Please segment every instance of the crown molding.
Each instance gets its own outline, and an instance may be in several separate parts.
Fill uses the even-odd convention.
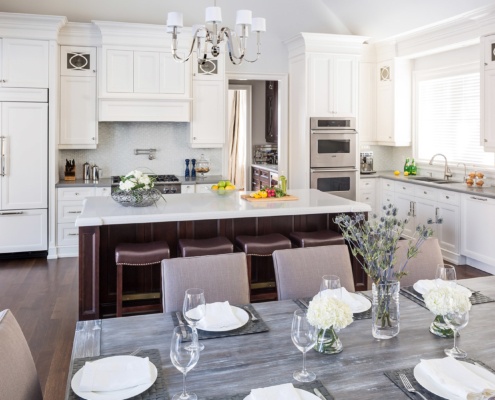
[[[74,46],[86,46],[97,47],[101,45],[101,35],[99,30],[94,24],[90,23],[83,23],[69,22],[59,31],[59,44],[63,45]]]
[[[18,38],[29,39],[36,38],[42,40],[57,40],[60,29],[68,22],[66,17],[62,16],[39,15],[33,14],[25,14],[0,12],[0,37],[9,38]]]

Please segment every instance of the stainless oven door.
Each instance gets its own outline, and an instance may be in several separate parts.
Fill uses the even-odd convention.
[[[311,130],[311,150],[310,157],[311,163],[310,168],[324,168],[335,167],[339,168],[346,167],[356,167],[357,163],[357,135],[356,131],[333,131]]]
[[[319,168],[315,169],[311,168],[310,184],[311,188],[315,189],[348,199],[356,201],[357,193],[357,186],[358,170],[355,168],[344,169],[340,168]]]

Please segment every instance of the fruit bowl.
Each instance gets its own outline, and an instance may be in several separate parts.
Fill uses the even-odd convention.
[[[239,192],[239,190],[237,189],[228,189],[230,190],[219,188],[220,189],[215,189],[209,188],[208,191],[220,197],[225,197],[230,196],[235,193]]]

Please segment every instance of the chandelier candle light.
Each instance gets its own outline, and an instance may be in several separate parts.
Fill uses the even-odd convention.
[[[178,36],[183,25],[183,14],[179,12],[169,12],[167,18],[167,32],[172,33],[172,41],[171,48],[174,59],[179,62],[184,62],[188,60],[192,54],[196,43],[197,47],[198,63],[203,65],[207,60],[208,45],[211,46],[211,55],[216,58],[220,53],[220,45],[225,38],[226,40],[230,59],[233,64],[238,65],[245,61],[253,63],[258,60],[261,53],[261,32],[266,32],[266,22],[264,18],[252,18],[252,12],[249,10],[238,10],[235,29],[218,26],[222,21],[221,7],[216,7],[216,1],[215,6],[206,8],[205,17],[205,25],[193,25],[193,38],[189,53],[186,57],[182,58],[177,54],[177,50]],[[251,27],[251,32],[256,32],[257,38],[257,54],[255,59],[251,60],[245,57],[249,32],[249,27]]]

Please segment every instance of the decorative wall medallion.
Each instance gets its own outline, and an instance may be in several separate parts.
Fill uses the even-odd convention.
[[[389,81],[391,80],[390,73],[390,66],[385,66],[380,68],[380,81]]]
[[[90,54],[86,53],[67,53],[67,70],[82,70],[80,71],[89,70],[90,68]]]
[[[205,75],[214,75],[218,74],[218,70],[217,65],[218,60],[212,60],[208,59],[202,64],[198,64],[198,74]]]

